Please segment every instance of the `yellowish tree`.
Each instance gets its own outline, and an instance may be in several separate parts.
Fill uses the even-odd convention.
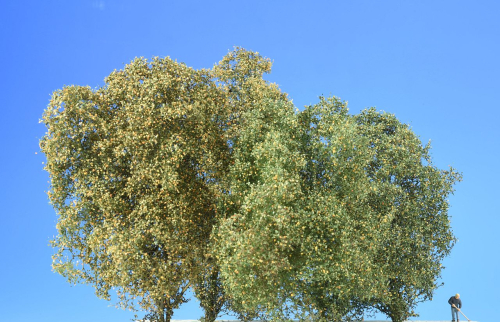
[[[59,216],[57,227],[59,234],[52,243],[57,250],[52,267],[73,282],[89,283],[94,286],[99,297],[109,298],[111,289],[117,290],[121,306],[132,307],[137,304],[149,313],[148,318],[167,322],[177,307],[187,300],[183,295],[191,287],[205,311],[205,319],[212,322],[229,301],[222,284],[219,266],[210,249],[217,240],[211,233],[231,212],[226,207],[232,203],[228,187],[228,166],[233,163],[233,145],[238,139],[242,124],[242,115],[260,104],[263,99],[284,97],[277,87],[264,81],[261,76],[270,70],[271,62],[256,53],[237,48],[211,69],[195,70],[168,58],[136,59],[122,70],[114,72],[106,78],[105,86],[94,90],[88,87],[69,86],[55,92],[42,118],[48,129],[40,147],[47,157],[46,169],[49,173],[51,182],[49,198]]]
[[[216,183],[228,164],[228,149],[224,136],[223,115],[219,110],[226,107],[226,96],[214,83],[211,72],[207,70],[196,71],[170,59],[155,58],[151,61],[136,59],[121,71],[116,71],[106,78],[106,86],[93,90],[87,87],[69,86],[55,92],[43,118],[48,130],[40,145],[47,158],[46,168],[51,179],[50,200],[59,215],[57,226],[59,234],[52,243],[57,249],[52,267],[73,282],[91,283],[95,288],[98,296],[108,299],[110,289],[117,289],[121,305],[128,306],[138,302],[143,309],[154,313],[156,319],[167,322],[175,309],[185,301],[184,294],[202,267],[212,228],[217,222],[216,201],[220,191]]]

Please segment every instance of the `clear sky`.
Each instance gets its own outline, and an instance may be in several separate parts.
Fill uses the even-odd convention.
[[[0,172],[3,183],[0,192],[0,321],[75,321],[128,321],[134,314],[110,307],[110,303],[96,298],[92,287],[84,285],[70,286],[64,278],[51,271],[51,249],[47,244],[55,234],[56,214],[49,204],[46,192],[49,187],[47,173],[42,170],[44,157],[39,151],[38,142],[45,132],[44,125],[38,123],[53,91],[67,84],[101,86],[105,76],[137,57],[169,56],[195,68],[210,68],[235,46],[257,51],[274,61],[273,72],[265,77],[290,95],[297,107],[317,103],[319,95],[334,95],[348,101],[352,114],[371,106],[392,113],[411,126],[424,142],[432,140],[432,157],[438,167],[452,166],[463,172],[464,180],[456,186],[456,194],[450,198],[452,227],[459,241],[446,261],[442,279],[445,285],[437,290],[433,301],[418,305],[419,320],[449,320],[448,298],[458,292],[462,295],[465,315],[476,321],[494,321],[500,300],[499,201],[500,80],[500,4],[496,1],[386,1],[382,0],[320,1],[148,1],[112,0],[94,1],[33,0],[29,1],[2,1],[0,5],[0,57],[2,76],[0,86],[3,102],[0,108]],[[176,319],[197,319],[203,314],[193,300],[174,313]]]

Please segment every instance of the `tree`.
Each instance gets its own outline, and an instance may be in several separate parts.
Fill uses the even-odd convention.
[[[205,70],[197,71],[169,59],[154,58],[151,62],[137,58],[122,71],[115,71],[106,80],[106,85],[94,91],[87,87],[70,86],[55,92],[43,118],[48,130],[41,142],[42,151],[47,155],[47,169],[51,180],[50,199],[59,216],[57,227],[59,234],[52,243],[58,250],[54,258],[54,269],[73,282],[92,283],[99,297],[108,298],[110,289],[117,288],[122,306],[132,305],[135,299],[144,310],[152,311],[159,321],[168,321],[175,308],[185,301],[184,293],[191,286],[205,255],[212,228],[216,222],[217,179],[228,165],[228,151],[223,128],[218,122],[224,114],[218,110],[226,106],[224,94],[213,82],[211,73]]]
[[[227,289],[233,301],[245,312],[265,312],[272,308],[281,308],[282,291],[280,282],[290,268],[289,257],[293,255],[287,240],[282,238],[282,231],[289,225],[295,211],[295,205],[300,198],[300,184],[297,167],[301,161],[293,136],[297,124],[292,105],[285,100],[268,100],[267,102],[245,112],[241,117],[241,133],[233,145],[234,164],[230,166],[228,178],[230,193],[226,203],[231,214],[219,227],[216,234],[216,254]]]
[[[234,204],[241,205],[239,212],[222,224],[218,233],[223,241],[219,243],[218,257],[228,290],[250,311],[260,310],[277,319],[305,316],[328,319],[360,315],[361,311],[355,299],[368,299],[368,295],[382,290],[383,283],[376,278],[380,269],[374,261],[377,247],[381,237],[380,221],[373,214],[366,201],[366,192],[372,184],[363,173],[363,167],[368,161],[368,156],[364,153],[365,139],[356,135],[356,126],[345,107],[339,100],[331,99],[309,108],[297,115],[288,102],[269,102],[247,116],[241,140],[234,146],[236,163],[230,167],[234,179],[231,188]]]
[[[256,53],[237,48],[211,70],[193,70],[168,58],[136,59],[121,71],[116,71],[106,78],[106,86],[93,90],[87,87],[69,86],[55,92],[43,118],[48,130],[41,142],[41,148],[47,157],[47,170],[51,178],[50,200],[59,215],[57,227],[59,234],[52,243],[57,250],[53,265],[54,269],[74,282],[92,283],[98,296],[109,299],[109,290],[117,289],[122,307],[138,305],[151,312],[148,317],[161,321],[169,321],[174,309],[186,301],[184,294],[191,287],[204,308],[206,321],[213,321],[229,300],[223,289],[218,264],[211,253],[213,239],[212,232],[231,212],[227,206],[230,201],[227,179],[228,167],[232,162],[233,144],[240,134],[240,117],[245,111],[259,105],[263,99],[284,97],[277,87],[264,81],[261,76],[270,70],[271,63]]]
[[[417,303],[431,299],[442,269],[441,262],[450,252],[455,240],[451,229],[447,211],[449,206],[447,198],[453,191],[453,184],[462,179],[461,175],[451,168],[445,171],[435,167],[429,155],[430,145],[423,146],[418,138],[407,125],[400,123],[394,115],[377,113],[374,109],[369,109],[356,116],[355,120],[359,128],[359,135],[368,139],[374,156],[367,170],[370,180],[381,183],[370,204],[381,213],[389,211],[389,207],[394,210],[387,219],[390,223],[390,228],[387,232],[376,260],[383,269],[383,276],[388,282],[386,291],[381,298],[376,296],[373,302],[375,308],[386,314],[394,321],[403,321],[412,316],[416,316],[414,309]]]
[[[402,321],[411,316],[415,316],[413,309],[418,302],[431,298],[442,268],[441,262],[450,252],[455,240],[451,230],[448,215],[448,195],[453,192],[453,186],[462,176],[451,168],[445,171],[433,167],[429,153],[430,145],[424,146],[407,125],[401,123],[392,115],[368,109],[357,115],[347,116],[346,106],[334,98],[320,100],[319,104],[305,110],[306,128],[310,128],[303,154],[311,156],[304,178],[310,183],[308,190],[330,198],[323,203],[335,206],[328,212],[345,217],[346,222],[339,221],[337,231],[342,231],[340,238],[341,247],[334,253],[353,253],[341,259],[349,269],[347,283],[337,282],[343,272],[337,272],[329,279],[345,291],[336,297],[330,290],[329,295],[320,298],[319,313],[337,311],[341,307],[340,316],[358,316],[371,307],[385,313],[394,321]],[[312,266],[317,268],[325,257],[320,257],[320,261]],[[348,236],[348,240],[342,241],[342,235]]]
[[[247,116],[241,140],[233,147],[236,163],[229,168],[234,174],[231,188],[234,204],[241,205],[232,217],[224,222],[218,233],[223,241],[219,243],[218,257],[227,288],[245,309],[280,319],[295,317],[329,321],[361,318],[365,311],[375,308],[387,314],[395,321],[410,315],[417,300],[431,296],[441,269],[440,262],[450,252],[454,239],[448,222],[446,197],[460,176],[452,169],[443,172],[432,166],[427,150],[409,128],[390,115],[369,109],[358,115],[349,115],[346,104],[335,98],[321,98],[319,103],[295,115],[286,102],[271,102]]]

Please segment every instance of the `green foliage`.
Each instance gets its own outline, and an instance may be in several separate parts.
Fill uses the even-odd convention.
[[[447,199],[448,195],[453,192],[453,184],[461,179],[461,175],[451,168],[445,171],[437,169],[432,163],[429,153],[430,145],[422,146],[419,139],[406,125],[402,124],[392,115],[376,113],[372,108],[355,117],[360,127],[360,135],[368,138],[376,157],[370,165],[368,174],[373,181],[380,183],[380,188],[372,203],[380,213],[385,212],[388,204],[396,210],[390,220],[390,227],[378,255],[377,262],[384,268],[382,276],[388,281],[387,292],[382,298],[375,296],[374,306],[391,317],[393,321],[403,321],[412,316],[416,316],[413,310],[418,302],[431,299],[434,289],[438,286],[436,282],[442,269],[441,262],[450,252],[455,242],[447,212],[449,205]]]
[[[233,199],[239,210],[219,227],[218,258],[226,284],[232,296],[248,311],[266,313],[270,318],[282,319],[293,317],[330,320],[359,318],[368,310],[375,308],[394,318],[410,316],[416,303],[431,297],[441,270],[440,262],[450,251],[454,241],[447,214],[447,195],[452,192],[452,184],[461,178],[453,169],[441,171],[432,166],[428,153],[429,147],[424,147],[410,129],[393,116],[370,109],[354,116],[349,115],[345,104],[335,98],[321,99],[319,103],[297,114],[283,102],[264,105],[250,114],[239,143],[234,146],[235,164],[231,166],[234,177],[231,189]]]
[[[220,226],[217,231],[216,253],[226,285],[233,299],[248,311],[253,312],[280,306],[283,295],[279,293],[288,291],[280,288],[289,272],[294,251],[286,235],[300,205],[300,167],[303,162],[294,139],[297,124],[293,106],[285,101],[269,101],[243,114],[242,121],[243,125],[240,138],[233,145],[234,162],[229,169],[230,194],[228,201],[229,206],[236,205],[235,211]]]
[[[49,198],[59,216],[53,268],[73,283],[91,283],[99,297],[109,299],[111,289],[117,290],[122,307],[139,307],[150,312],[146,318],[159,321],[169,321],[173,311],[186,301],[185,292],[191,287],[205,312],[204,321],[214,321],[222,311],[233,311],[241,319],[261,318],[279,320],[294,318],[319,321],[352,320],[375,308],[398,322],[415,315],[413,310],[418,302],[431,298],[441,271],[441,262],[449,253],[455,240],[449,222],[447,197],[461,176],[453,168],[443,172],[432,165],[428,145],[424,146],[407,125],[402,124],[392,115],[368,109],[357,115],[349,114],[346,104],[335,97],[325,98],[299,112],[277,86],[263,80],[263,74],[270,71],[271,62],[256,53],[237,48],[211,69],[195,70],[168,58],[138,59],[107,77],[105,86],[94,90],[87,87],[69,86],[55,92],[43,118],[48,130],[41,143],[51,181]]]

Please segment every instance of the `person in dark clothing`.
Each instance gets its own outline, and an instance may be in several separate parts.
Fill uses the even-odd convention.
[[[457,293],[456,295],[451,297],[448,301],[448,302],[451,306],[452,318],[452,322],[456,321],[459,322],[459,318],[458,313],[460,310],[462,306],[462,303],[460,299],[460,295]],[[456,320],[455,318],[456,316]]]

